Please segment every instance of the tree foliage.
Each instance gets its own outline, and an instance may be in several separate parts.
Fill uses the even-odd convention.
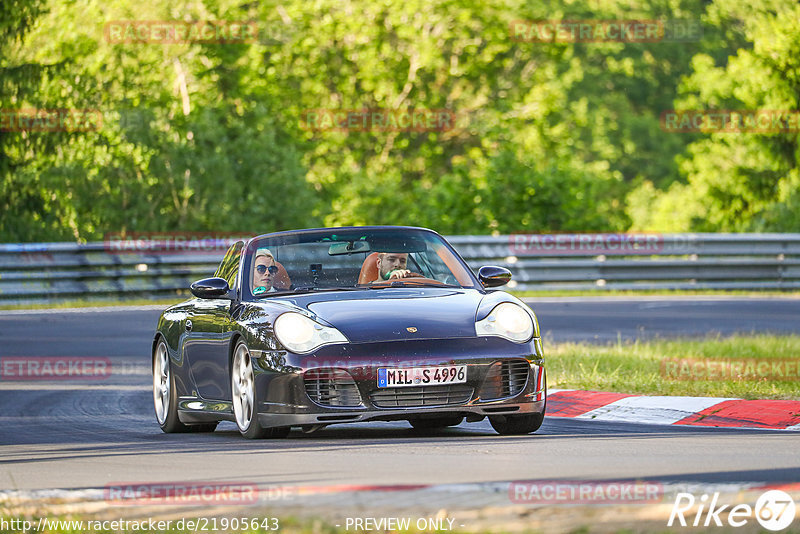
[[[0,21],[0,109],[88,109],[102,113],[102,126],[90,131],[0,131],[0,241],[100,240],[106,232],[207,230],[261,232],[326,224],[417,224],[448,233],[572,231],[796,229],[798,219],[797,134],[674,134],[660,128],[660,113],[673,107],[797,109],[800,35],[796,2],[761,0],[751,8],[724,0],[649,0],[639,3],[599,0],[590,3],[457,0],[389,2],[366,0],[297,0],[244,3],[227,0],[153,2],[82,0],[9,0]],[[703,20],[703,39],[654,42],[525,42],[511,38],[512,20]],[[112,42],[103,34],[106,23],[119,20],[250,21],[260,29],[256,42],[167,44]],[[431,131],[319,131],[304,127],[304,113],[313,110],[450,110],[455,127]]]
[[[712,133],[692,142],[678,158],[680,169],[687,182],[673,182],[666,191],[657,191],[648,183],[633,192],[629,197],[634,223],[638,228],[680,231],[800,231],[800,137],[795,123],[794,131],[785,132],[724,132]],[[738,29],[749,46],[740,48],[724,61],[716,60],[707,54],[697,54],[692,61],[692,72],[681,81],[676,105],[680,109],[793,111],[796,115],[800,105],[800,3],[782,0],[761,0],[744,5],[729,1],[712,3],[707,16],[718,25]]]

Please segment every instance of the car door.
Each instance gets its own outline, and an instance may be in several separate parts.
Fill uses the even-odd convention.
[[[199,397],[207,400],[226,401],[231,400],[231,389],[229,377],[229,343],[232,332],[230,326],[231,322],[230,313],[235,302],[228,299],[196,299],[193,313],[190,318],[192,326],[187,325],[187,341],[185,345],[185,352]],[[226,279],[230,287],[236,289],[238,281],[237,276],[244,243],[240,241],[230,247],[214,275]]]

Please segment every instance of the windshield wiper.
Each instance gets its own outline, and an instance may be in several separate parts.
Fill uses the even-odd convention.
[[[461,288],[461,286],[449,284],[429,282],[425,281],[415,282],[412,280],[395,280],[388,284],[382,283],[376,285],[362,286],[360,287],[366,287],[370,289],[384,289],[394,287],[425,287],[448,288]]]

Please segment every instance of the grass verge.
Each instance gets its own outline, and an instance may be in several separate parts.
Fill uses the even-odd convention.
[[[612,345],[595,345],[580,343],[545,344],[548,384],[549,388],[595,390],[634,394],[727,397],[750,399],[800,399],[800,335],[779,336],[755,334],[697,339],[683,339],[618,342]]]
[[[35,310],[40,309],[44,310],[74,308],[114,307],[123,306],[132,306],[155,305],[166,307],[186,300],[189,296],[176,296],[175,297],[156,299],[148,299],[144,298],[119,301],[115,300],[72,300],[58,301],[47,303],[32,303],[0,304],[0,310]]]

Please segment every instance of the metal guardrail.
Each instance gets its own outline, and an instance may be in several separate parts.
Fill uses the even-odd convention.
[[[507,236],[452,236],[447,238],[474,270],[485,264],[502,265],[512,270],[514,277],[509,290],[539,290],[744,289],[800,289],[800,234],[520,234]],[[139,253],[116,249],[107,243],[35,243],[31,244],[0,244],[0,304],[46,302],[75,299],[101,300],[106,299],[186,297],[191,282],[213,273],[224,252],[224,247],[217,247],[213,252],[171,251]]]

